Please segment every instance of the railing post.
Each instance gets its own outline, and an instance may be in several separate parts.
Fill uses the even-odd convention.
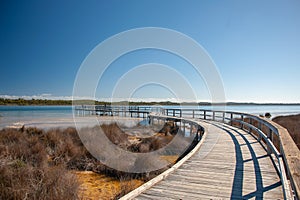
[[[199,135],[201,134],[200,131],[200,127],[198,124],[196,132],[196,140],[199,141],[200,141],[201,136]]]
[[[222,115],[222,123],[225,123],[225,112],[223,112]]]
[[[190,132],[189,137],[193,136],[192,135],[193,124],[191,122],[190,125]]]
[[[252,127],[249,127],[249,133],[252,133]],[[253,122],[251,121],[254,119],[250,118],[250,122],[248,122],[252,125]]]
[[[272,133],[272,129],[269,128],[267,135],[267,137],[270,141],[271,139]],[[270,155],[272,153],[271,150],[270,146],[268,144],[267,147],[267,154]],[[272,141],[271,140],[271,142],[272,142]]]
[[[215,111],[213,111],[213,121],[215,121]]]
[[[233,123],[233,113],[230,113],[230,124],[232,127]]]
[[[260,120],[258,126],[258,127],[261,132],[262,130],[262,124]],[[262,138],[261,134],[259,132],[258,134],[258,141],[260,142]]]
[[[173,109],[173,115],[175,118],[175,109]]]
[[[193,116],[195,115],[194,110],[192,110],[192,118],[196,118]]]
[[[185,122],[183,122],[183,131],[185,137]]]
[[[243,122],[244,120],[244,116],[242,114],[241,116],[241,121]],[[241,124],[241,129],[245,128],[244,127],[244,126],[242,122]]]
[[[204,110],[204,118],[206,121],[206,110]]]

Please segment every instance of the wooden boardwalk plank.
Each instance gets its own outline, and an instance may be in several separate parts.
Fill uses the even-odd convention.
[[[205,128],[207,136],[199,151],[165,179],[158,183],[148,190],[139,195],[136,199],[283,199],[282,186],[278,175],[269,156],[264,149],[255,139],[255,138],[243,130],[219,123],[213,122],[213,125],[202,120],[201,123]]]

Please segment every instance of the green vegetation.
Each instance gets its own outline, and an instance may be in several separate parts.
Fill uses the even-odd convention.
[[[10,99],[0,98],[0,105],[18,105],[22,106],[31,105],[72,105],[72,100],[57,100],[39,99],[33,99],[27,100],[22,98],[14,99]],[[155,104],[164,105],[179,105],[179,103],[169,102],[170,101],[162,102],[131,102],[124,101],[120,102],[116,102],[112,104],[121,105],[157,105]],[[76,100],[75,99],[74,104],[81,105],[109,105],[112,103],[108,102],[101,101],[85,100]]]
[[[19,106],[28,105],[72,105],[72,101],[70,100],[54,100],[40,99],[36,99],[26,100],[21,98],[17,99],[8,99],[0,98],[0,105],[21,105]]]

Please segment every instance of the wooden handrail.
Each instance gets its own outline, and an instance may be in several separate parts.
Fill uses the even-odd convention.
[[[247,130],[264,146],[264,144],[267,146],[266,151],[277,165],[275,165],[280,176],[282,184],[284,196],[285,199],[300,199],[300,152],[291,137],[287,130],[274,122],[270,121],[254,115],[244,113],[223,111],[207,110],[198,109],[174,109],[174,111],[169,108],[164,110],[163,114],[167,116],[179,117],[186,118],[196,118],[215,121],[219,121],[225,123],[226,121],[233,126],[234,121],[240,124],[240,128]],[[279,141],[278,140],[279,144],[274,144],[275,137],[278,137]],[[179,115],[177,113],[178,110],[180,110]],[[256,132],[257,135],[254,135],[253,132]],[[267,131],[262,128],[264,126]],[[275,158],[270,155],[275,155]],[[245,121],[249,120],[250,122]],[[168,114],[172,113],[172,115]],[[253,125],[256,124],[257,126]]]
[[[270,122],[278,131],[280,140],[281,148],[282,155],[286,164],[287,170],[289,174],[289,177],[291,180],[292,187],[294,188],[295,195],[299,200],[300,190],[300,151],[287,130],[281,126],[274,122]]]

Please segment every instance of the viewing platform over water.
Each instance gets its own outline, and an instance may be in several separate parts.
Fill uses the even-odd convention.
[[[91,114],[89,115],[109,116],[117,116],[128,117],[143,118],[147,118],[149,114],[151,111],[151,107],[149,106],[120,106],[102,105],[83,105],[79,106],[75,106],[75,110],[78,115],[84,115]]]

